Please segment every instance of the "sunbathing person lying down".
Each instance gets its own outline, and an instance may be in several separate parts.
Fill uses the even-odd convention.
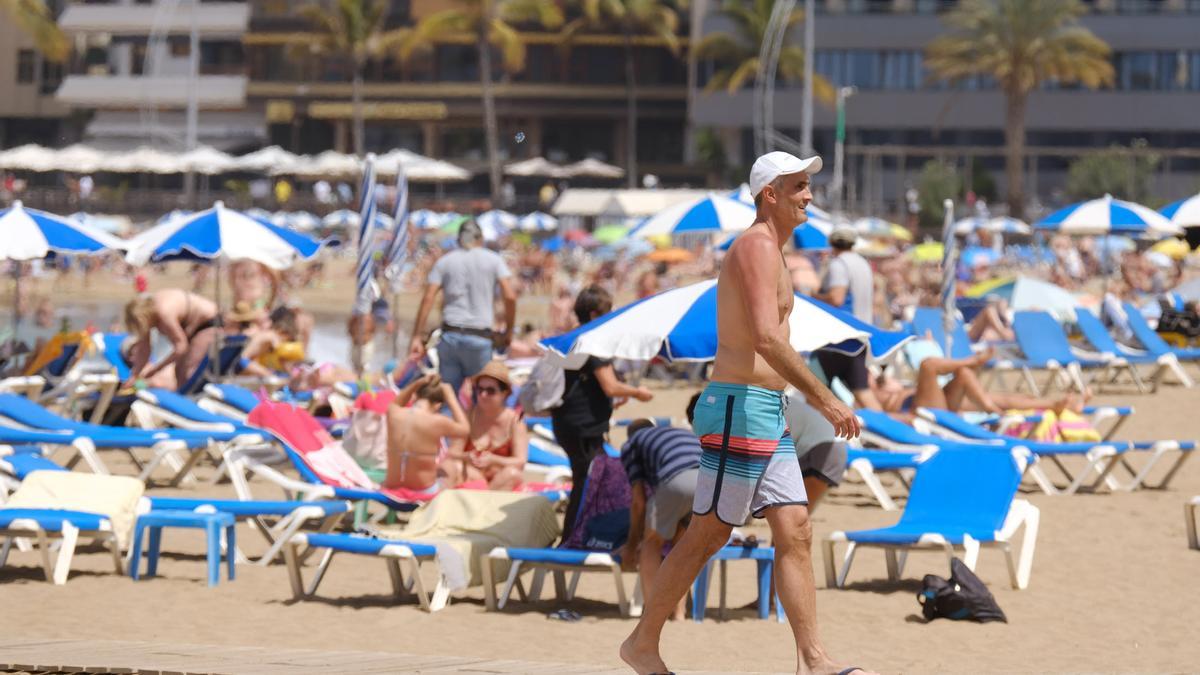
[[[1080,414],[1090,397],[1090,390],[1083,395],[1067,394],[1055,399],[1011,392],[988,392],[981,383],[976,371],[994,357],[994,349],[988,349],[963,360],[932,356],[921,360],[915,387],[906,387],[886,375],[871,379],[871,386],[884,411],[899,419],[910,421],[914,418],[913,411],[920,407],[943,409],[956,412],[977,411],[996,413],[1017,409],[1051,409],[1058,413],[1068,409]],[[939,376],[952,375],[952,379],[942,387]]]
[[[437,494],[443,487],[439,469],[445,454],[443,439],[450,441],[468,438],[470,431],[470,425],[449,384],[442,382],[437,374],[430,374],[416,379],[399,392],[388,409],[387,417],[388,451],[386,476],[381,486],[390,489],[401,488],[428,495]],[[452,419],[438,413],[443,405],[449,406]]]

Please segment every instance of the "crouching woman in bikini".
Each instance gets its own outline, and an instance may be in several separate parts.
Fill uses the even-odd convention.
[[[451,388],[434,373],[415,380],[398,393],[387,413],[388,450],[386,475],[383,484],[383,488],[408,490],[422,495],[433,496],[443,488],[443,482],[439,476],[439,468],[445,456],[443,439],[453,441],[466,438],[471,430],[466,417]],[[438,412],[444,404],[449,407],[452,419]]]
[[[143,295],[129,302],[124,309],[125,324],[134,342],[130,352],[130,374],[123,387],[132,387],[138,380],[172,388],[187,381],[203,359],[216,336],[220,324],[216,304],[205,298],[181,289],[164,289],[151,294]],[[157,330],[170,342],[171,351],[154,365],[150,364],[152,330]],[[173,365],[174,382],[169,384],[157,376]]]

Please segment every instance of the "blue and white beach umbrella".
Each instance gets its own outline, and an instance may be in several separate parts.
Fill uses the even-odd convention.
[[[483,230],[491,230],[497,234],[497,238],[506,234],[517,227],[519,223],[519,218],[513,214],[502,210],[493,209],[480,214],[474,218]]]
[[[530,232],[546,232],[558,229],[558,219],[551,215],[539,211],[535,211],[520,218],[518,223],[518,227],[521,231]]]
[[[44,258],[51,252],[71,254],[93,254],[105,251],[124,248],[124,242],[118,238],[97,229],[73,220],[38,210],[25,208],[21,201],[14,201],[11,208],[0,210],[0,260],[31,260]]]
[[[447,220],[444,214],[425,209],[420,209],[410,213],[408,221],[414,227],[419,230],[428,230],[437,229],[447,222]]]
[[[192,215],[194,211],[183,209],[175,209],[159,218],[155,225],[160,225],[171,222],[178,219]],[[269,217],[269,212],[266,212]]]
[[[361,218],[358,213],[349,209],[340,209],[324,216],[321,220],[322,226],[332,229],[344,229],[357,230],[361,223]],[[376,228],[390,229],[393,225],[393,219],[386,214],[376,212]]]
[[[793,247],[798,250],[823,250],[829,248],[828,237],[833,227],[831,222],[814,217],[811,205],[807,210],[809,214],[809,220],[794,229],[792,235]],[[717,250],[726,251],[730,248],[740,233],[733,233],[717,246]]]
[[[754,222],[755,208],[737,200],[718,195],[711,196],[691,200],[669,207],[649,218],[629,232],[629,236],[647,237],[688,233],[739,232],[746,229]]]
[[[1183,228],[1200,227],[1200,193],[1191,197],[1173,203],[1163,208],[1160,213],[1174,224]]]
[[[956,234],[963,235],[976,231],[980,231],[1011,235],[1028,235],[1032,233],[1031,227],[1023,221],[1007,216],[989,218],[978,216],[962,219],[954,223],[954,230]]]
[[[409,252],[409,245],[411,234],[408,218],[409,191],[407,178],[403,165],[399,165],[398,170],[396,190],[396,200],[393,219],[395,226],[392,232],[392,238],[384,255],[384,273],[395,293],[400,291],[401,273]]]
[[[287,268],[297,262],[310,259],[318,253],[324,242],[296,232],[248,216],[238,211],[226,208],[219,200],[209,209],[153,227],[128,241],[127,262],[137,267],[152,262],[175,260],[208,260],[220,258],[228,260],[254,260],[276,270]]]
[[[709,361],[715,357],[717,349],[717,281],[713,279],[666,291],[625,306],[567,333],[541,340],[541,345],[560,358],[564,367],[577,370],[590,356],[646,361],[658,356],[677,361]],[[849,353],[858,353],[866,346],[874,358],[883,358],[912,337],[902,333],[883,331],[858,320],[851,315],[804,296],[797,295],[789,320],[792,347],[801,353],[832,346]]]
[[[353,309],[354,314],[361,315],[369,312],[374,301],[379,295],[373,279],[374,265],[374,238],[377,210],[376,197],[375,154],[368,154],[364,164],[362,180],[358,196],[360,221],[358,236],[356,275],[356,291]]]
[[[953,201],[945,198],[944,203],[945,220],[943,227],[943,241],[944,251],[942,265],[942,271],[943,275],[940,293],[941,304],[943,313],[943,326],[945,338],[945,344],[941,345],[945,354],[951,354],[952,340],[956,311],[956,297],[957,269],[959,258],[959,251],[957,239],[954,233],[953,212]]]
[[[1090,235],[1123,234],[1162,237],[1182,234],[1182,228],[1169,220],[1166,216],[1143,205],[1116,199],[1109,194],[1101,198],[1070,205],[1051,214],[1034,224],[1037,229],[1072,235]]]

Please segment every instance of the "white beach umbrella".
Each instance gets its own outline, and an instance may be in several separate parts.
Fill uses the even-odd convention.
[[[26,144],[0,153],[0,169],[35,171],[39,172],[51,170],[56,154],[54,150],[35,144]]]
[[[508,164],[504,170],[505,174],[514,176],[529,177],[537,176],[560,177],[564,175],[563,168],[556,164],[542,157],[536,157]]]
[[[301,156],[287,151],[277,145],[267,147],[242,156],[233,158],[234,166],[237,170],[260,172],[275,171],[279,173],[289,173],[291,168],[302,160]]]
[[[97,171],[102,165],[104,158],[104,153],[91,147],[81,144],[75,144],[62,149],[55,152],[51,164],[56,170],[78,173],[91,173]]]
[[[590,158],[561,167],[563,177],[578,177],[582,176],[614,179],[624,177],[625,169]]]
[[[492,229],[499,233],[505,233],[517,227],[519,223],[519,218],[513,214],[502,210],[494,209],[478,215],[475,219],[480,226],[485,229]]]
[[[149,173],[166,174],[181,173],[183,169],[176,155],[168,154],[152,148],[143,146],[131,151],[106,155],[100,164],[100,170],[121,173]]]
[[[231,156],[208,146],[201,146],[178,156],[177,161],[182,171],[189,171],[204,175],[215,175],[233,170],[236,166],[235,159]]]
[[[1167,218],[1174,224],[1185,228],[1200,227],[1200,193],[1191,197],[1173,203],[1163,208],[1160,213]]]

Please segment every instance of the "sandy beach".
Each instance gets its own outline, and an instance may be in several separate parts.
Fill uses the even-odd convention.
[[[1011,590],[1001,554],[984,550],[977,570],[1009,617],[1008,625],[922,621],[915,596],[922,574],[949,572],[941,554],[912,555],[902,582],[887,583],[881,552],[861,552],[845,590],[824,589],[818,548],[814,557],[822,635],[835,657],[887,673],[1078,672],[1188,672],[1200,662],[1200,645],[1192,636],[1200,616],[1195,597],[1200,553],[1187,550],[1181,512],[1184,499],[1200,492],[1200,463],[1187,464],[1169,490],[1050,497],[1026,490],[1024,496],[1041,509],[1041,528],[1030,588]],[[546,614],[562,607],[550,597],[535,604],[515,603],[501,613],[485,613],[480,588],[472,589],[441,612],[430,616],[411,604],[396,606],[388,595],[387,573],[379,560],[343,555],[335,560],[316,600],[293,603],[284,566],[239,566],[236,582],[205,588],[201,540],[187,531],[169,531],[164,538],[164,557],[158,578],[137,582],[113,574],[107,557],[96,549],[78,555],[69,583],[58,588],[45,583],[35,554],[15,552],[0,574],[0,630],[6,637],[96,639],[456,655],[617,666],[616,647],[634,623],[617,614],[610,577],[585,577],[571,608],[585,616],[578,624],[547,620]],[[733,609],[725,622],[715,621],[715,588],[706,622],[669,624],[664,635],[663,656],[676,669],[739,672],[781,672],[793,667],[792,640],[786,625],[761,621],[748,609]],[[1097,402],[1132,404],[1138,412],[1119,432],[1121,438],[1183,438],[1200,436],[1200,429],[1187,413],[1200,409],[1200,391],[1167,386],[1157,394],[1137,397],[1100,397]],[[879,510],[860,485],[848,484],[833,493],[813,517],[818,542],[830,531],[886,525],[898,516]],[[678,412],[690,390],[660,389],[654,402],[623,407],[619,415]],[[740,607],[754,600],[754,573],[748,563],[730,566],[729,606]],[[244,528],[239,542],[252,554],[263,550],[261,540]],[[194,489],[232,496],[229,484]],[[154,489],[153,494],[190,492]]]

